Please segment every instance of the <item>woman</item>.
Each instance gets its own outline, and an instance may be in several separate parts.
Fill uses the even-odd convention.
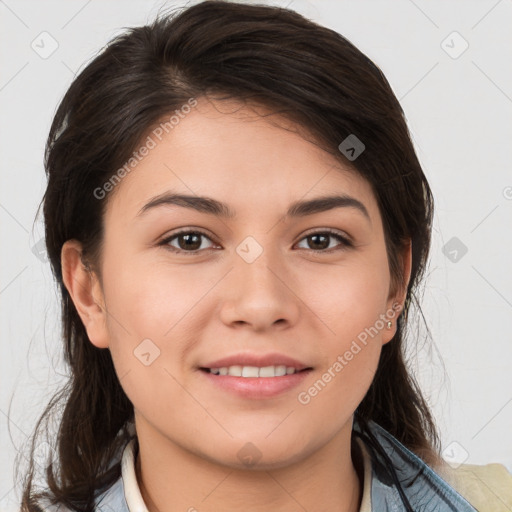
[[[59,107],[49,135],[45,162],[49,181],[43,201],[48,255],[62,294],[65,353],[71,372],[53,458],[46,475],[47,492],[38,495],[33,488],[31,466],[23,494],[23,510],[74,510],[152,511],[279,511],[496,510],[510,502],[512,477],[502,465],[448,467],[441,459],[435,421],[403,357],[407,315],[428,259],[433,208],[431,191],[413,149],[401,107],[380,70],[344,37],[283,8],[208,1],[117,37],[75,79]],[[489,490],[488,478],[504,488],[498,493]],[[463,471],[477,477],[471,486]],[[58,401],[47,406],[46,418]]]

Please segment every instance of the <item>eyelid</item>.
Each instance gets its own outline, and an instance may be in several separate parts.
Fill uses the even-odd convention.
[[[352,245],[355,243],[352,237],[347,233],[345,231],[332,228],[312,228],[312,231],[306,231],[301,237],[298,241],[302,241],[306,237],[316,234],[325,234],[325,233],[337,236],[344,240],[348,244]],[[324,252],[326,251],[321,251]]]

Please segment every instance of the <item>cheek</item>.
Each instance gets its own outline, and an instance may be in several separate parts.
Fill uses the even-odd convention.
[[[302,394],[298,396],[298,402],[314,416],[325,419],[325,411],[330,410],[337,419],[331,423],[327,421],[320,427],[328,430],[335,427],[334,423],[354,411],[363,399],[373,380],[377,368],[382,347],[382,334],[387,326],[379,315],[385,314],[389,282],[384,273],[375,268],[375,272],[369,272],[366,265],[358,269],[352,268],[343,275],[343,279],[331,280],[324,288],[324,293],[318,296],[317,308],[322,322],[329,329],[322,328],[325,333],[322,337],[323,363],[316,373],[315,378],[309,381],[301,390]]]
[[[204,297],[219,279],[206,265],[202,271],[198,266],[188,271],[164,261],[148,263],[142,256],[122,257],[124,259],[112,257],[104,262],[105,274],[109,278],[104,282],[108,311],[108,328],[110,340],[110,348],[119,378],[131,371],[131,380],[136,379],[148,391],[152,385],[158,389],[160,379],[166,380],[167,376],[164,372],[164,368],[181,380],[182,367],[194,345],[194,336],[208,320],[212,313],[204,308]],[[142,390],[135,389],[134,392],[142,394]]]
[[[186,338],[183,334],[183,329],[189,319],[188,315],[208,288],[208,282],[203,286],[196,279],[194,287],[190,287],[190,277],[184,272],[165,265],[143,265],[141,259],[126,257],[122,260],[113,258],[104,266],[109,277],[104,283],[108,312],[108,327],[112,357],[118,378],[126,394],[136,409],[148,417],[174,418],[177,404],[181,403],[184,394],[179,384],[183,380],[180,373],[187,347]]]
[[[361,332],[375,324],[381,314],[386,312],[389,289],[389,273],[379,260],[368,263],[367,259],[359,261],[355,260],[349,265],[332,266],[327,272],[325,268],[319,269],[317,275],[310,275],[302,282],[304,302],[309,306],[323,325],[322,330],[326,335],[327,339],[336,340],[334,344],[341,348],[343,344],[358,336]],[[312,282],[316,283],[316,287],[310,287]]]
[[[163,340],[170,336],[174,328],[198,303],[207,290],[215,283],[211,274],[191,272],[181,269],[176,265],[172,266],[163,262],[156,264],[148,264],[141,256],[118,261],[112,269],[105,287],[106,295],[110,300],[111,308],[117,313],[116,318],[122,319],[128,330],[139,337],[153,337],[158,340]],[[113,328],[119,330],[119,326],[114,323]],[[191,286],[191,274],[195,285]]]
[[[371,383],[377,367],[382,347],[382,334],[386,328],[386,324],[379,316],[386,313],[389,288],[389,275],[386,268],[379,259],[375,258],[373,262],[365,261],[356,262],[352,265],[335,269],[333,274],[323,278],[319,282],[318,292],[310,297],[314,312],[320,320],[319,327],[323,333],[322,342],[324,355],[322,367],[319,371],[320,378],[306,394],[305,401],[315,396],[316,408],[329,407],[329,403],[341,410],[350,410],[359,404]]]

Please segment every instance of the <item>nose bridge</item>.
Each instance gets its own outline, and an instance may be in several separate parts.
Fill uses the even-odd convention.
[[[263,293],[280,294],[283,286],[283,277],[278,278],[279,273],[282,273],[283,266],[279,260],[279,252],[273,248],[263,245],[264,241],[260,243],[254,236],[248,236],[236,247],[235,270],[240,277],[248,290],[249,286],[252,291],[258,290]],[[264,237],[259,237],[260,241]]]
[[[259,328],[267,327],[276,322],[285,320],[289,323],[293,323],[297,320],[299,311],[298,299],[286,283],[286,270],[280,259],[280,251],[265,247],[252,236],[248,236],[236,248],[233,263],[234,267],[228,285],[228,298],[223,305],[223,320],[228,323],[239,322],[247,323]]]

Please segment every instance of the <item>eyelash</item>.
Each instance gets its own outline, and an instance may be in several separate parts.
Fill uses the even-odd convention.
[[[315,235],[329,235],[338,240],[341,244],[341,248],[334,248],[322,250],[305,249],[318,254],[325,253],[329,254],[335,251],[342,250],[353,247],[353,243],[347,238],[335,231],[328,228],[326,229],[317,231],[307,234],[306,236],[299,240],[299,243],[306,239]],[[203,236],[214,243],[215,243],[206,233],[200,230],[182,230],[164,239],[158,243],[158,246],[163,246],[172,252],[190,255],[198,254],[202,251],[207,249],[188,251],[183,250],[169,245],[170,241],[182,235],[191,234],[197,234]]]

